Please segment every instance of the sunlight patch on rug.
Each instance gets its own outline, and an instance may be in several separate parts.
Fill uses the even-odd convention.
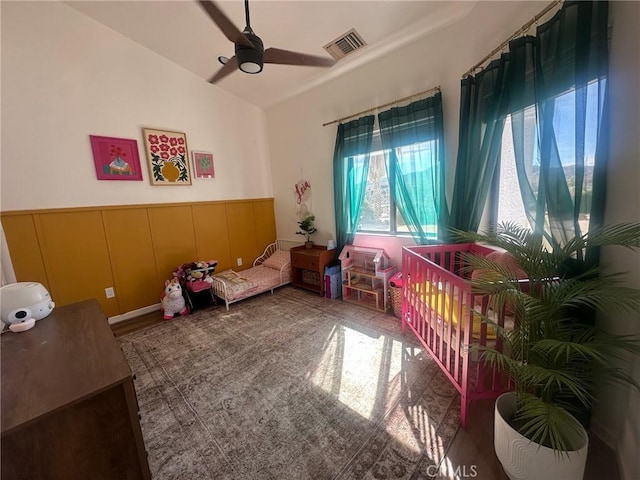
[[[325,349],[318,365],[310,371],[310,381],[332,395],[356,413],[368,419],[373,418],[377,408],[384,404],[384,398],[388,393],[389,387],[400,383],[402,343],[385,336],[373,337],[341,325],[336,325],[326,342]]]
[[[401,342],[384,335],[374,337],[342,325],[336,325],[326,342],[323,354],[317,367],[310,372],[309,378],[316,385],[337,398],[340,402],[364,418],[371,419],[383,412],[377,410],[386,404],[389,396],[401,389],[404,347]],[[421,452],[426,447],[444,457],[444,444],[435,432],[437,425],[430,419],[427,411],[420,404],[406,408],[404,415],[387,432],[405,447],[415,453]]]

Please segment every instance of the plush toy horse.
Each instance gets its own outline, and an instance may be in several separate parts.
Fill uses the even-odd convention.
[[[170,281],[166,279],[165,284],[165,289],[161,296],[162,309],[164,313],[163,319],[168,320],[173,318],[177,312],[181,316],[187,315],[188,311],[184,298],[182,294],[182,289],[178,280],[175,278]]]

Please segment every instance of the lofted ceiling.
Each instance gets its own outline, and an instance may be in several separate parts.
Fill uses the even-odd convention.
[[[332,58],[322,47],[354,27],[368,45],[344,57],[330,68],[265,64],[263,72],[252,76],[236,70],[210,88],[221,88],[261,108],[268,107],[401,47],[430,32],[456,21],[470,12],[476,2],[469,1],[397,1],[393,0],[373,1],[366,0],[348,1],[326,0],[249,0],[251,26],[267,47],[272,47]],[[190,0],[172,1],[66,1],[69,6],[201,77],[204,82],[222,66],[217,60],[219,55],[234,56],[234,47],[207,15],[198,3]],[[240,31],[245,27],[244,1],[240,0],[215,2]]]

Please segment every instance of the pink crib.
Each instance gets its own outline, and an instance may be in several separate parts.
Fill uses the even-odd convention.
[[[483,363],[476,347],[490,345],[502,351],[502,342],[493,329],[482,322],[478,313],[493,315],[493,320],[501,326],[505,325],[505,315],[498,319],[489,311],[487,298],[471,293],[470,274],[459,274],[464,266],[462,252],[468,252],[484,255],[491,253],[493,249],[475,244],[449,244],[428,246],[404,247],[402,255],[403,288],[402,331],[411,330],[437,363],[461,395],[461,425],[466,428],[470,401],[475,399],[494,398],[507,389],[507,383],[497,370]]]

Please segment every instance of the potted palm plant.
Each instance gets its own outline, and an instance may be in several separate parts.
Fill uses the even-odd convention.
[[[298,225],[300,230],[295,233],[297,234],[304,235],[306,240],[305,247],[309,249],[313,247],[313,243],[310,239],[310,236],[317,231],[317,229],[314,224],[315,218],[313,214],[308,215],[298,222]]]
[[[587,248],[614,245],[632,248],[640,248],[640,225],[629,224],[606,227],[583,236],[570,239],[566,244],[550,247],[544,237],[513,224],[502,224],[496,233],[486,234],[455,232],[461,240],[487,243],[505,251],[510,261],[501,261],[473,255],[466,255],[467,271],[481,270],[483,275],[472,275],[472,287],[476,294],[487,295],[498,315],[506,306],[513,311],[514,328],[502,328],[486,315],[483,319],[496,330],[504,345],[502,352],[490,347],[483,347],[482,359],[490,365],[496,365],[510,379],[512,391],[497,398],[495,409],[495,451],[508,476],[513,479],[538,479],[543,478],[582,479],[586,460],[588,437],[585,428],[576,418],[577,412],[588,410],[593,400],[594,380],[612,379],[640,387],[625,371],[616,366],[624,355],[640,353],[638,338],[607,333],[594,325],[595,313],[622,314],[640,311],[640,290],[624,286],[622,273],[602,275],[597,268],[590,268],[584,260]],[[517,268],[523,270],[528,280],[518,280]]]

